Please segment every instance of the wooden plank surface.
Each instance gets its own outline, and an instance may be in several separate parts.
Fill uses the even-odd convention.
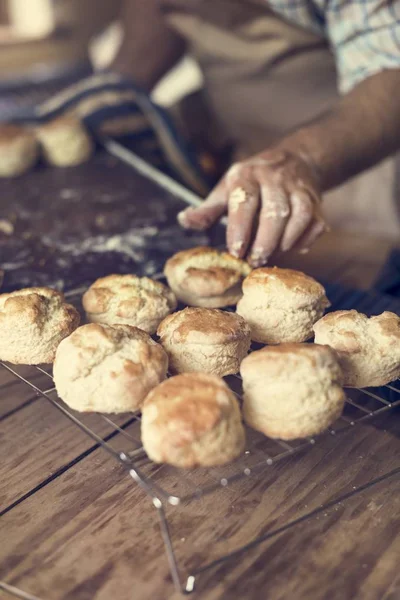
[[[36,393],[20,383],[15,376],[4,369],[0,367],[0,383],[1,387],[0,398],[0,420],[6,418],[11,412],[12,414],[27,403],[32,403],[38,399]],[[48,383],[46,376],[37,371],[33,371],[31,368],[22,366],[17,368],[22,376],[27,377],[41,389],[45,389],[52,385]]]
[[[96,446],[96,442],[91,439],[44,398],[41,397],[0,421],[0,433],[2,452],[2,460],[0,466],[0,510],[4,510],[50,478],[65,468],[80,455],[88,452]],[[96,433],[103,438],[115,431],[100,415],[84,415],[79,418]],[[114,417],[114,421],[121,424],[133,417],[125,416]],[[20,393],[21,388],[25,389],[24,383],[17,386],[11,386],[11,390],[16,390]],[[7,394],[11,394],[9,386]]]
[[[277,262],[279,266],[302,270],[318,279],[326,281],[337,282],[349,287],[364,289],[369,289],[377,278],[380,271],[394,245],[394,244],[386,240],[382,240],[366,236],[356,235],[343,232],[331,231],[318,240],[306,255],[293,252],[282,254],[277,257]]]
[[[47,600],[94,598],[104,600],[114,594],[119,600],[138,599],[175,597],[156,520],[155,510],[146,496],[103,451],[97,450],[5,515],[1,527],[9,542],[0,549],[1,577],[9,583]],[[215,558],[316,509],[327,502],[349,492],[356,494],[358,487],[399,467],[399,421],[387,416],[374,426],[361,426],[340,438],[326,437],[326,445],[317,446],[309,452],[269,468],[262,476],[243,480],[186,507],[171,508],[168,513],[172,536],[180,564],[189,571],[204,562]],[[398,486],[375,499],[372,487],[363,500],[352,499],[315,518],[315,529],[312,535],[298,535],[295,530],[284,534],[285,543],[269,541],[265,546],[279,549],[279,572],[275,584],[277,591],[286,577],[296,587],[297,575],[304,567],[299,559],[312,542],[315,551],[307,551],[304,564],[316,556],[323,546],[317,536],[333,531],[328,546],[334,545],[330,554],[320,556],[321,565],[329,559],[339,566],[345,555],[347,572],[353,574],[340,590],[342,600],[353,600],[355,587],[361,589],[373,563],[385,553],[392,559],[394,537],[400,533],[400,523],[397,519],[396,507],[399,478],[393,477],[390,484]],[[271,583],[271,573],[277,566],[272,559],[278,550],[263,550],[265,544],[234,563],[199,578],[199,583],[207,592],[207,598],[230,598],[226,586],[217,584],[224,575],[234,591],[239,584],[253,598],[262,590],[267,599]],[[311,586],[325,590],[336,585],[331,572],[321,567],[321,573],[316,569],[298,599],[309,599]],[[168,487],[173,471],[165,467],[155,479]],[[371,565],[365,572],[359,569],[359,555],[367,552]],[[346,531],[351,531],[341,554],[336,550]],[[379,556],[374,555],[374,537],[381,534]],[[385,586],[395,571],[386,565]],[[247,559],[256,564],[243,570]],[[382,581],[379,577],[375,589],[376,594]],[[254,567],[256,578],[256,586],[251,571]],[[365,523],[371,518],[371,528]],[[286,543],[291,550],[286,554]]]

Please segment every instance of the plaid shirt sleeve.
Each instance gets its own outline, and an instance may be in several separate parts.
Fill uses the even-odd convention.
[[[400,68],[400,0],[322,0],[315,0],[315,5],[323,15],[325,26],[325,32],[329,39],[336,58],[338,72],[339,88],[342,93],[347,93],[360,82],[372,75],[387,69]]]

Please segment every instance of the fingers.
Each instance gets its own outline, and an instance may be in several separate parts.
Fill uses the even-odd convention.
[[[295,248],[297,250],[301,253],[307,253],[312,245],[328,228],[321,216],[317,216],[316,220],[313,221],[309,227],[296,243]]]
[[[251,239],[254,222],[259,205],[259,198],[260,194],[258,185],[252,177],[244,174],[240,176],[227,177],[228,211],[227,244],[229,250],[232,255],[241,258],[245,255]]]
[[[219,219],[226,210],[227,202],[226,183],[223,179],[214,189],[207,198],[200,206],[195,208],[190,207],[179,213],[177,218],[181,226],[187,229],[203,230],[208,228],[218,219]]]
[[[314,206],[309,194],[306,190],[295,190],[290,195],[290,201],[291,213],[284,232],[282,238],[280,246],[282,251],[288,251],[305,232],[313,220],[314,214]]]
[[[249,263],[254,267],[258,267],[267,262],[268,258],[279,244],[281,238],[289,218],[290,212],[290,206],[286,191],[281,186],[271,186],[264,182],[261,186],[261,208],[257,232],[250,253]]]

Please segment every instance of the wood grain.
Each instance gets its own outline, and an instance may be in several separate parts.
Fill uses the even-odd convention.
[[[2,442],[2,460],[0,466],[0,479],[2,483],[0,493],[0,502],[1,510],[5,510],[8,506],[18,501],[36,487],[41,485],[48,479],[54,477],[57,472],[64,469],[79,456],[87,453],[96,446],[96,442],[92,440],[45,399],[41,397],[32,403],[0,422],[0,434]],[[81,420],[103,438],[114,432],[114,428],[105,421],[98,415],[84,415]],[[128,421],[132,416],[121,416],[113,419],[120,424]],[[15,388],[19,390],[25,385],[21,384]]]
[[[0,550],[1,576],[9,583],[46,599],[108,599],[113,594],[121,600],[130,599],[134,588],[135,599],[175,597],[153,507],[147,497],[103,451],[97,450],[26,500],[3,517],[3,531],[10,542]],[[399,465],[398,423],[387,417],[379,422],[379,427],[361,427],[340,439],[328,437],[325,445],[318,446],[305,454],[268,468],[261,478],[244,480],[183,508],[169,510],[171,529],[180,565],[189,570],[243,544],[315,509],[346,492],[352,492],[375,477],[384,474]],[[359,500],[352,499],[315,518],[315,525],[309,530],[300,525],[274,541],[270,540],[244,557],[199,578],[200,590],[205,590],[207,598],[243,597],[245,588],[248,598],[283,598],[302,585],[303,589],[296,598],[310,599],[311,590],[335,591],[336,579],[334,572],[345,559],[348,575],[340,588],[341,600],[352,600],[354,589],[360,589],[375,562],[384,553],[393,563],[394,539],[399,532],[397,504],[390,505],[398,488],[398,480],[397,485],[389,494],[387,486],[375,501],[373,487]],[[377,595],[383,580],[385,587],[395,571],[385,560],[385,573],[371,584]],[[156,472],[157,481],[166,485],[173,474],[168,468]],[[321,564],[304,583],[304,575],[310,562],[319,558]],[[272,578],[277,590],[288,594],[268,596]],[[374,553],[373,539],[382,535],[378,555]],[[359,570],[360,556],[370,567],[364,572]],[[240,596],[231,595],[235,589],[240,589]],[[327,536],[325,546],[320,537]]]
[[[0,366],[0,420],[5,418],[11,413],[15,412],[27,403],[38,400],[36,393],[20,383],[13,374],[9,373]],[[19,366],[18,371],[22,376],[27,377],[41,389],[45,389],[51,386],[48,381],[47,377],[29,367]]]

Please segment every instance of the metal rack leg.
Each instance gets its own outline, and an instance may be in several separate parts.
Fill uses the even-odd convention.
[[[177,590],[181,593],[187,593],[186,589],[183,587],[173,546],[165,513],[165,510],[162,503],[159,498],[155,497],[153,499],[153,504],[157,510],[160,523],[161,532],[164,542],[168,561],[173,582]]]

